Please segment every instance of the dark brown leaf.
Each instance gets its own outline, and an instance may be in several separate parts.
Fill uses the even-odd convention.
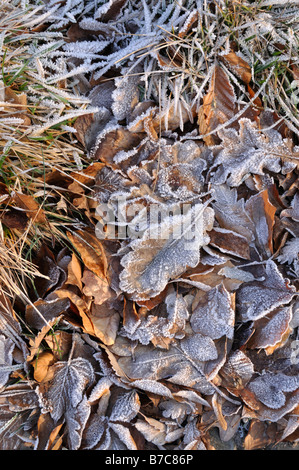
[[[234,90],[226,73],[219,65],[216,65],[212,76],[209,90],[203,99],[203,103],[200,109],[198,119],[199,123],[200,133],[203,134],[209,133],[215,130],[219,125],[224,123],[234,116],[235,112],[235,95]],[[219,142],[219,138],[212,134],[204,138],[204,140],[207,145],[213,145]]]

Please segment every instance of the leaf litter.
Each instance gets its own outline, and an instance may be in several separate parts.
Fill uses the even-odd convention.
[[[98,5],[83,0],[61,3],[50,1],[31,11],[33,4],[7,6],[5,21],[19,21],[24,30],[23,36],[7,35],[3,61],[3,85],[0,112],[6,116],[2,134],[5,144],[0,163],[0,261],[0,449],[194,450],[243,449],[277,449],[285,444],[296,449],[299,425],[298,312],[299,260],[298,121],[291,95],[296,88],[295,2],[245,2],[244,8],[237,2],[225,2],[103,1]],[[40,173],[30,167],[32,182],[25,179],[20,157],[41,136],[53,139],[44,152],[61,142],[54,161]],[[34,67],[29,70],[19,64],[14,47],[15,41],[22,43]],[[40,85],[20,88],[18,78],[23,72]],[[9,141],[7,132],[12,124],[19,126],[18,139]],[[15,160],[9,154],[12,144],[15,148]],[[24,9],[25,18],[15,20]]]

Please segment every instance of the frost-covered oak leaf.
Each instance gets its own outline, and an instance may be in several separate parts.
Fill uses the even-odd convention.
[[[264,168],[277,174],[281,171],[284,173],[290,171],[296,167],[295,153],[297,149],[290,150],[287,140],[282,138],[281,134],[277,131],[273,130],[266,132],[260,131],[254,123],[248,119],[244,118],[239,121],[240,127],[239,132],[231,128],[219,131],[218,134],[222,141],[220,147],[221,149],[214,161],[213,167],[215,171],[211,179],[212,183],[217,184],[222,184],[226,182],[233,187],[237,187],[251,174],[264,175]]]
[[[299,249],[299,238],[298,237],[294,238],[293,238],[287,242],[285,246],[282,248],[281,253],[278,257],[277,260],[281,263],[286,263],[291,264],[294,260],[298,259]]]
[[[152,224],[144,233],[142,238],[134,240],[129,244],[131,251],[122,257],[121,263],[124,268],[120,275],[120,290],[131,294],[134,300],[147,300],[158,295],[166,286],[169,281],[180,275],[189,267],[195,267],[200,261],[200,248],[207,245],[209,241],[208,231],[212,230],[214,219],[214,211],[205,204],[196,204],[185,214],[180,214],[166,217],[161,224]]]

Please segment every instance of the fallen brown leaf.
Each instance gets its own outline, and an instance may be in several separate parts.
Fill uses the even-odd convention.
[[[87,314],[90,321],[94,330],[94,335],[99,338],[102,342],[108,346],[112,345],[115,341],[120,319],[120,314],[105,303],[101,305],[93,304],[91,308],[91,311]]]
[[[36,354],[38,353],[41,343],[52,328],[55,324],[59,322],[62,317],[63,316],[59,316],[57,317],[56,317],[52,320],[48,322],[48,324],[44,326],[34,338],[29,340],[30,349],[30,353],[27,357],[27,361],[31,361]]]
[[[224,123],[234,116],[235,112],[235,95],[234,90],[226,73],[219,65],[216,65],[212,77],[208,93],[204,96],[202,105],[199,110],[198,119],[200,133],[204,135],[213,131],[220,125]],[[203,139],[207,145],[213,145],[219,142],[218,138],[212,134],[203,138]]]
[[[223,61],[244,83],[249,84],[251,80],[251,69],[248,63],[234,52],[230,52],[230,53],[225,55],[219,56],[219,59]]]
[[[26,195],[19,192],[14,192],[12,198],[12,199],[16,206],[24,210],[26,214],[33,222],[38,223],[46,223],[47,219],[44,211],[39,203],[30,195]]]
[[[18,210],[12,207],[11,208],[4,212],[2,216],[1,217],[1,222],[6,225],[9,229],[15,229],[20,231],[24,231],[25,230],[29,220],[25,212],[21,211]]]
[[[90,270],[102,279],[106,277],[108,265],[104,249],[100,240],[95,236],[93,232],[86,230],[82,230],[75,232],[68,232],[67,234],[72,244],[81,256],[83,262],[89,270]]]
[[[273,442],[277,433],[277,427],[276,423],[267,423],[256,420],[251,421],[248,433],[245,438],[244,442],[244,446],[245,450],[253,450],[262,449],[266,447]]]
[[[103,304],[106,300],[112,300],[116,298],[115,292],[111,288],[107,279],[105,278],[100,278],[95,274],[91,270],[85,269],[83,274],[82,281],[84,285],[82,292],[88,297],[92,297],[95,304],[99,305]]]
[[[77,286],[80,290],[81,292],[82,288],[82,280],[81,282],[82,274],[82,270],[80,262],[74,252],[72,254],[72,258],[69,264],[68,265],[68,276],[65,284],[69,284]]]
[[[55,362],[55,358],[52,352],[48,351],[43,351],[45,352],[40,353],[36,359],[34,359],[32,363],[34,368],[34,377],[37,382],[42,382],[46,377],[47,376],[49,367]]]

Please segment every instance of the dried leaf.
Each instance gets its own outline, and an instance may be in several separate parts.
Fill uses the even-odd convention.
[[[216,227],[209,232],[210,240],[210,245],[219,249],[221,252],[231,254],[240,257],[244,259],[250,259],[250,253],[249,244],[247,239],[241,235],[232,231],[222,228]]]
[[[234,329],[235,315],[231,296],[223,286],[218,286],[207,292],[203,292],[196,307],[194,309],[190,321],[191,326],[194,332],[207,336],[213,340],[221,338],[224,335],[231,339],[233,338]]]
[[[182,201],[190,199],[193,196],[199,193],[203,187],[204,179],[202,173],[206,168],[206,161],[200,158],[196,158],[190,163],[178,163],[161,169],[158,174],[157,183],[157,188],[160,196],[164,198],[164,200],[171,199],[178,199]]]
[[[110,417],[110,421],[115,421],[130,422],[137,414],[140,408],[140,400],[137,392],[134,390],[127,393],[120,394],[114,404]]]
[[[51,330],[52,330],[53,325],[58,324],[62,316],[58,316],[53,319],[46,324],[39,332],[34,338],[29,340],[30,349],[30,353],[27,357],[27,361],[31,361],[38,352],[42,341],[43,341],[45,337],[49,332]]]
[[[170,391],[167,387],[162,384],[158,382],[153,380],[141,379],[142,380],[138,380],[131,382],[131,386],[135,387],[141,390],[166,397],[172,398],[172,395]]]
[[[219,223],[221,228],[232,231],[244,237],[249,243],[253,240],[255,227],[246,209],[245,202],[241,197],[239,200],[236,188],[231,189],[227,184],[219,185],[213,186],[215,202],[212,203],[212,205],[216,218]]]
[[[213,224],[213,210],[201,204],[197,204],[185,215],[165,218],[163,225],[152,226],[144,232],[142,239],[133,240],[130,244],[131,251],[122,258],[121,263],[124,268],[120,275],[120,288],[131,295],[134,300],[146,300],[157,295],[164,290],[169,280],[174,278],[183,273],[187,266],[194,267],[198,264],[200,258],[199,249],[209,242],[207,231],[211,229]]]
[[[286,398],[285,393],[294,391],[299,388],[299,380],[298,376],[289,376],[285,374],[281,373],[276,374],[268,373],[264,373],[259,377],[250,382],[249,388],[261,402],[271,409],[279,409],[283,407],[286,402]]]
[[[139,100],[139,91],[138,86],[140,82],[140,75],[137,73],[131,74],[127,74],[124,68],[120,77],[116,78],[115,83],[116,87],[112,94],[113,101],[112,106],[112,110],[115,117],[118,121],[120,121],[127,118],[128,119],[132,111],[138,102]]]
[[[238,350],[231,353],[228,357],[226,362],[222,368],[220,374],[224,382],[224,386],[230,389],[234,390],[243,389],[251,379],[254,373],[254,367],[251,361],[244,352]]]
[[[288,145],[287,139],[283,139],[280,133],[275,130],[264,132],[259,130],[255,123],[245,118],[239,120],[240,129],[238,133],[235,129],[224,129],[218,132],[218,134],[222,141],[220,145],[220,150],[214,162],[213,168],[217,168],[212,175],[211,180],[214,184],[222,184],[227,181],[229,185],[234,187],[238,186],[251,174],[263,175],[265,169],[278,174],[286,164],[289,171],[296,166],[295,153]]]
[[[294,261],[298,259],[299,247],[299,238],[297,237],[286,242],[285,246],[281,249],[280,253],[282,253],[277,257],[277,261],[283,264],[286,263],[290,264],[294,262]]]
[[[75,248],[79,253],[82,258],[83,262],[89,270],[93,272],[101,278],[105,278],[107,271],[107,261],[104,249],[100,240],[98,240],[94,234],[86,230],[72,233],[68,232],[68,237]]]
[[[137,430],[142,433],[146,440],[158,446],[164,445],[169,442],[172,442],[181,437],[183,433],[183,431],[177,424],[169,422],[164,423],[152,418],[145,417],[145,421],[137,420],[135,425]]]
[[[90,407],[85,396],[82,400],[76,407],[68,407],[64,414],[67,426],[68,431],[67,435],[68,445],[69,450],[76,450],[80,447],[82,438],[83,431],[85,427],[90,414]]]
[[[109,127],[104,129],[104,131],[98,136],[94,146],[90,153],[91,157],[95,160],[99,160],[104,163],[110,166],[114,167],[116,166],[113,160],[116,154],[120,152],[125,152],[130,150],[138,146],[145,135],[143,133],[130,131],[125,128],[118,125],[114,125],[111,129]]]
[[[128,450],[137,450],[137,447],[135,442],[129,429],[126,427],[120,424],[116,423],[110,423],[110,427],[118,437],[121,442],[125,445],[125,449]],[[120,449],[118,446],[119,450],[122,450],[121,446]],[[113,449],[113,444],[112,447]]]
[[[114,300],[116,297],[115,293],[110,287],[108,280],[105,278],[99,278],[98,276],[88,269],[85,269],[83,274],[82,281],[84,285],[82,292],[88,297],[92,297],[95,304],[100,305],[109,300]]]
[[[222,403],[223,399],[216,393],[215,393],[212,398],[212,405],[216,416],[220,426],[221,426],[222,429],[226,431],[228,426],[227,422],[224,417],[223,414],[222,407]]]
[[[169,344],[176,338],[180,338],[184,336],[185,323],[189,315],[186,303],[181,295],[171,291],[165,299],[166,308],[167,312],[167,316],[161,315],[148,315],[136,319],[136,317],[131,317],[131,321],[129,323],[127,315],[125,319],[123,335],[127,336],[132,340],[137,340],[143,344],[149,344],[151,341],[155,346],[159,345],[162,347],[168,348]]]
[[[257,320],[263,317],[276,308],[289,303],[295,295],[296,290],[293,286],[289,285],[289,281],[284,279],[280,273],[276,265],[272,260],[268,260],[265,266],[265,281],[253,281],[241,285],[236,294],[236,299],[238,311],[241,316],[243,321],[253,320]]]
[[[134,359],[130,356],[120,357],[118,361],[118,366],[122,368],[123,372],[132,380],[144,379],[151,380],[160,380],[165,379],[172,383],[184,385],[209,394],[214,391],[198,368],[194,361],[189,354],[189,351],[192,355],[193,346],[197,342],[189,340],[185,345],[186,353],[181,348],[171,345],[168,350],[164,350],[150,346],[139,345],[135,348],[134,355]],[[215,350],[213,347],[212,350],[215,356]],[[196,356],[196,351],[193,352]]]
[[[31,120],[27,114],[27,97],[26,93],[21,93],[17,94],[11,87],[7,86],[5,88],[5,100],[8,105],[9,102],[9,106],[4,106],[4,109],[8,108],[10,112],[14,115],[15,118],[21,118],[24,122],[20,125],[27,127],[31,125]]]
[[[217,359],[218,355],[217,349],[213,341],[209,336],[205,336],[199,333],[197,333],[181,341],[181,345],[182,349],[188,358],[195,362],[199,361],[204,362],[211,360]]]
[[[35,223],[39,223],[43,224],[47,222],[47,219],[45,215],[44,211],[41,206],[31,195],[27,195],[17,192],[13,192],[13,200],[17,207],[21,208],[25,211],[27,216]]]
[[[299,222],[299,193],[297,192],[292,200],[290,207],[290,208],[285,209],[281,212],[280,216],[283,217],[288,217],[292,218],[295,222]]]
[[[269,424],[256,420],[252,420],[250,424],[248,432],[244,440],[244,446],[245,450],[257,450],[263,449],[275,441],[275,436],[271,435],[274,431],[275,435],[276,427],[274,423]]]
[[[0,335],[0,392],[6,384],[13,369],[13,366],[10,370],[10,366],[12,366],[13,361],[13,357],[12,355],[15,345],[13,341],[7,338],[3,335]]]
[[[22,212],[12,207],[4,213],[1,217],[1,222],[9,228],[13,230],[14,229],[16,229],[20,231],[24,231],[25,230],[29,220],[25,212]]]
[[[53,379],[49,382],[41,384],[39,388],[39,395],[41,402],[43,412],[49,411],[55,423],[69,410],[72,410],[77,408],[82,400],[84,391],[88,385],[94,381],[94,371],[90,362],[83,358],[79,357],[68,361],[57,362],[51,367],[54,371]]]
[[[273,253],[273,233],[274,219],[276,208],[269,200],[269,194],[268,190],[264,190],[248,199],[245,206],[248,213],[254,225],[255,240],[255,244],[263,256],[270,257]]]
[[[93,304],[91,310],[87,315],[92,325],[94,332],[93,334],[100,339],[104,344],[108,345],[112,345],[115,341],[120,319],[119,313],[104,303],[101,305]]]
[[[27,306],[25,315],[26,321],[32,327],[38,330],[40,330],[46,326],[50,326],[54,324],[56,320],[60,315],[62,313],[67,311],[70,306],[70,302],[69,299],[61,298],[63,299],[57,299],[45,301],[39,300],[33,304]]]
[[[38,382],[42,382],[47,377],[49,368],[55,361],[55,357],[53,353],[48,351],[45,351],[38,355],[38,356],[34,361],[33,363],[34,367],[34,379]]]
[[[15,353],[17,348],[19,353],[18,362],[25,362],[27,357],[28,351],[27,345],[22,337],[22,330],[20,325],[17,320],[9,298],[0,293],[0,335],[5,337],[4,343],[8,342],[7,343],[1,353],[5,357],[7,354],[6,348],[10,349],[11,342],[16,346]],[[9,360],[10,353],[6,359]],[[5,372],[3,377],[7,377]],[[26,367],[26,364],[23,365]]]
[[[266,316],[254,322],[255,332],[248,343],[248,347],[253,348],[266,348],[274,346],[281,341],[287,331],[289,331],[289,325],[292,318],[292,308],[289,306],[283,308],[279,308],[271,312]]]
[[[56,426],[55,425],[50,415],[48,414],[40,414],[37,425],[38,431],[38,442],[36,450],[53,450],[53,446],[56,439],[63,425],[62,423]]]
[[[68,276],[65,284],[69,284],[77,286],[80,290],[81,292],[82,288],[82,279],[81,281],[82,275],[82,271],[80,263],[75,253],[72,253],[72,258],[67,268],[68,270]]]
[[[101,397],[109,392],[111,386],[113,382],[107,377],[103,377],[93,388],[89,397],[89,403],[92,404],[101,398]]]
[[[199,121],[200,133],[203,134],[209,133],[213,131],[221,124],[223,124],[231,118],[232,118],[235,113],[235,95],[234,90],[226,73],[220,66],[216,64],[212,76],[209,90],[203,99],[203,104],[199,112]],[[203,138],[207,145],[213,145],[219,141],[213,134]]]
[[[251,69],[248,63],[234,52],[233,51],[229,53],[224,55],[219,56],[220,60],[223,60],[224,62],[234,74],[244,82],[244,83],[249,84],[251,80]]]

